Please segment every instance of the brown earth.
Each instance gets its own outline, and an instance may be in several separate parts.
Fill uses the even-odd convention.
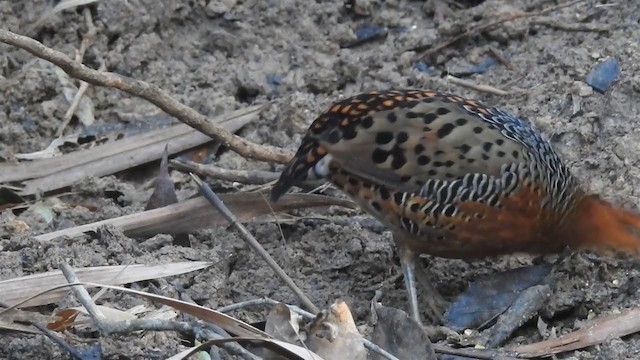
[[[586,188],[630,209],[637,209],[640,202],[640,134],[635,123],[640,112],[640,2],[587,1],[531,19],[521,19],[467,38],[423,61],[436,69],[423,73],[416,68],[416,50],[429,49],[468,28],[524,11],[536,11],[558,4],[554,1],[448,1],[451,12],[435,5],[438,1],[357,1],[368,17],[350,14],[340,1],[167,1],[100,1],[90,6],[97,30],[95,44],[84,57],[87,65],[97,69],[100,56],[111,71],[153,83],[172,93],[177,99],[211,117],[256,103],[273,102],[257,121],[240,131],[250,141],[295,149],[314,116],[341,97],[373,89],[420,88],[453,92],[500,106],[533,120],[548,136]],[[174,247],[164,234],[151,239],[130,239],[115,231],[106,231],[93,238],[38,243],[30,235],[143,210],[156,164],[140,171],[97,179],[89,177],[71,189],[73,194],[39,201],[50,208],[60,201],[96,205],[96,211],[81,206],[57,212],[49,223],[33,208],[17,214],[7,209],[0,217],[0,279],[53,270],[62,259],[73,259],[74,267],[193,260],[220,261],[212,268],[167,280],[181,284],[196,302],[214,308],[252,298],[267,297],[295,304],[298,300],[236,234],[225,227],[192,233],[192,249]],[[374,291],[382,284],[384,305],[406,309],[404,288],[390,234],[372,232],[356,224],[349,226],[296,224],[283,226],[284,241],[276,224],[249,225],[254,235],[317,304],[325,306],[342,297],[351,307],[358,324],[366,324]],[[23,51],[0,44],[0,158],[10,161],[13,154],[42,150],[50,143],[68,106],[52,66]],[[560,335],[581,327],[587,319],[638,306],[638,261],[579,254],[566,265],[549,307],[569,303],[568,310],[544,321]],[[531,258],[514,256],[475,262],[429,258],[426,263],[443,295],[451,299],[481,275],[531,263]],[[105,359],[165,358],[190,345],[174,333],[148,333],[92,339],[101,344]],[[98,125],[156,113],[151,105],[110,88],[91,88],[88,95],[93,101]],[[33,36],[47,45],[72,56],[87,28],[80,8],[51,17]],[[513,70],[500,63],[467,80],[503,88],[512,83],[527,93],[498,96],[454,85],[441,76],[445,70],[455,74],[482,62],[493,47],[510,60]],[[69,357],[42,335],[1,335],[0,358],[15,359]],[[565,359],[631,359],[640,356],[640,339],[634,335],[561,356]],[[21,33],[45,10],[45,2],[0,1],[0,24],[5,28]],[[623,68],[618,82],[605,94],[590,91],[584,80],[593,67],[606,57],[617,57]],[[281,167],[247,160],[226,151],[215,162],[226,168],[276,170]],[[343,47],[356,39],[355,30],[364,25],[388,27],[388,36],[353,47]],[[110,293],[102,301],[124,310],[145,301],[128,295]],[[543,339],[534,322],[519,331],[509,344],[526,343]],[[185,175],[172,171],[180,200],[193,195],[196,190]],[[609,31],[572,31],[551,25],[582,22],[607,27]],[[138,284],[141,288],[177,297],[165,279]],[[264,320],[264,310],[234,312],[236,316],[248,322]],[[27,234],[18,234],[12,226],[17,218],[29,226]],[[110,190],[123,193],[117,201],[104,195]],[[344,215],[342,210],[318,211],[326,215]],[[212,181],[218,189],[230,190],[230,185]],[[73,122],[68,132],[80,130],[82,125]],[[71,297],[54,307],[69,305]]]

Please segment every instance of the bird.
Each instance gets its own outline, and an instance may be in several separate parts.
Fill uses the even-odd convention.
[[[292,187],[308,180],[322,180],[330,182],[391,231],[399,256],[409,301],[409,315],[420,323],[415,276],[423,284],[427,281],[415,264],[421,254],[467,260],[517,253],[544,255],[563,252],[567,249],[586,249],[608,253],[621,251],[638,254],[640,250],[640,216],[586,191],[546,138],[531,121],[499,108],[488,106],[476,100],[438,91],[408,89],[369,92],[352,96],[334,103],[313,121],[294,156],[284,169],[270,192],[274,202]]]

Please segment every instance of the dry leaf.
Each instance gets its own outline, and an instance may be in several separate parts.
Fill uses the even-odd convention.
[[[212,141],[211,138],[184,124],[179,124],[174,126],[151,131],[90,148],[77,151],[52,158],[14,164],[6,163],[0,163],[0,183],[22,182],[23,188],[20,192],[21,195],[30,195],[36,193],[59,189],[72,184],[87,176],[92,175],[97,177],[107,175],[158,159],[157,155],[161,153],[166,143],[171,143],[172,151],[179,152]],[[255,119],[262,106],[255,106],[230,113],[217,119],[217,123],[226,130],[233,132]]]
[[[452,302],[445,314],[446,326],[460,332],[465,329],[480,327],[494,319],[509,308],[523,291],[542,282],[552,269],[551,264],[541,264],[513,269],[483,277],[472,284]]]
[[[125,321],[137,319],[137,317],[129,312],[113,308],[108,306],[102,305],[95,305],[105,317],[109,319],[109,321]],[[90,315],[86,312],[88,311],[82,306],[77,307],[69,308],[69,310],[74,310],[86,316]]]
[[[47,324],[47,329],[54,331],[64,331],[72,327],[76,320],[80,312],[76,309],[63,309],[55,313],[58,319],[54,321]]]
[[[100,287],[119,291],[144,297],[148,299],[171,307],[177,310],[214,324],[220,327],[226,331],[237,336],[253,338],[264,338],[269,340],[270,336],[264,332],[248,324],[217,311],[195,304],[163,296],[117,286],[93,283],[83,282],[79,284],[88,287]]]
[[[158,208],[177,203],[178,201],[173,182],[169,174],[168,167],[168,145],[166,145],[163,154],[158,174],[156,178],[154,191],[150,197],[144,210],[149,210]],[[173,244],[186,247],[190,246],[189,234],[185,232],[174,234],[174,239]]]
[[[382,348],[400,359],[407,360],[435,360],[437,359],[429,338],[427,334],[422,327],[408,316],[404,311],[397,309],[376,304],[374,307],[378,319],[373,334],[372,341]],[[385,358],[375,352],[372,356],[374,360],[381,360]]]
[[[283,341],[293,344],[300,344],[300,330],[299,326],[302,318],[299,314],[291,311],[287,305],[283,304],[276,304],[271,310],[267,317],[264,331],[275,339]],[[267,348],[265,348],[263,352],[263,357],[268,360],[280,360],[285,358],[276,354]]]
[[[148,313],[141,317],[141,319],[150,320],[170,320],[175,319],[178,315],[178,313],[168,306],[162,306],[160,309],[154,310]]]
[[[57,5],[50,9],[44,12],[41,16],[34,24],[30,26],[28,32],[30,32],[36,29],[44,23],[47,19],[55,14],[67,9],[75,7],[92,3],[99,0],[61,0]]]
[[[79,268],[75,270],[78,277],[84,281],[99,282],[107,284],[123,284],[181,274],[210,267],[213,263],[205,262],[178,262],[158,265],[131,265]],[[66,280],[60,271],[56,270],[45,273],[31,275],[0,281],[0,302],[11,305],[17,304],[56,286],[66,284]],[[20,305],[19,308],[44,305],[57,302],[69,291],[63,288],[43,294]]]
[[[179,202],[178,201],[173,182],[169,174],[168,167],[168,145],[166,145],[162,155],[160,167],[155,182],[155,188],[146,205],[145,210],[149,210],[158,208]]]
[[[21,160],[34,160],[51,158],[62,155],[62,153],[58,148],[68,142],[72,139],[77,139],[77,136],[70,135],[64,138],[57,138],[52,141],[44,150],[37,151],[29,153],[20,153],[14,154],[15,158]],[[78,143],[75,140],[74,143]]]
[[[310,350],[327,360],[340,360],[344,359],[363,360],[367,360],[367,353],[363,343],[362,338],[357,329],[349,308],[345,302],[341,300],[337,300],[329,309],[321,312],[309,327],[307,345]]]
[[[88,126],[92,125],[95,121],[94,112],[94,108],[92,100],[86,96],[83,95],[74,114],[78,117],[78,119],[83,125]],[[63,88],[63,93],[69,105],[72,103],[78,91],[78,89],[69,75],[57,66],[55,66],[54,70]]]
[[[130,237],[151,237],[160,233],[171,234],[194,231],[219,225],[228,225],[227,221],[220,212],[213,208],[207,200],[202,197],[199,197],[161,208],[78,226],[36,236],[37,240],[48,241],[61,236],[72,237],[83,236],[85,231],[93,231],[102,226],[111,225],[122,230],[124,234]],[[273,222],[273,212],[283,212],[298,209],[336,205],[353,209],[355,205],[352,201],[322,195],[306,194],[288,194],[284,196],[275,203],[270,203],[265,195],[257,193],[219,194],[220,198],[239,221],[247,221],[263,215],[270,215],[266,221]]]

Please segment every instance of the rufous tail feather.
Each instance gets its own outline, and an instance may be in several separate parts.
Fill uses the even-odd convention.
[[[620,251],[640,255],[640,216],[630,211],[615,207],[609,203],[600,199],[596,196],[587,196],[580,200],[573,215],[567,219],[564,235],[569,241],[569,246],[580,248],[587,248],[599,251]]]

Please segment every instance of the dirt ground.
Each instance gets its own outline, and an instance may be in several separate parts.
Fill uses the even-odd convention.
[[[640,202],[640,132],[637,126],[640,102],[640,2],[587,1],[540,16],[514,21],[465,39],[417,63],[417,54],[453,37],[466,29],[513,14],[539,11],[559,2],[526,0],[502,1],[356,1],[361,16],[346,10],[343,1],[306,1],[206,0],[184,1],[122,0],[97,2],[90,6],[96,28],[95,43],[84,58],[87,65],[96,69],[103,57],[108,70],[156,84],[186,104],[207,115],[214,116],[250,105],[272,101],[260,118],[239,133],[251,141],[295,149],[313,117],[339,98],[373,89],[418,88],[452,92],[501,106],[534,121],[548,136],[587,189],[629,209],[637,209]],[[176,248],[164,234],[151,239],[131,239],[112,231],[97,237],[39,243],[29,236],[142,210],[152,190],[151,182],[157,163],[142,169],[100,179],[88,178],[71,188],[72,194],[39,200],[50,205],[56,202],[93,204],[58,212],[48,222],[36,211],[4,211],[0,217],[0,280],[51,270],[63,259],[71,259],[76,267],[195,260],[219,261],[214,267],[174,278],[140,283],[139,288],[177,297],[179,293],[166,282],[178,282],[197,303],[213,308],[263,296],[297,305],[298,300],[232,229],[222,228],[192,233],[192,248]],[[317,305],[326,306],[341,297],[350,305],[358,324],[366,329],[373,291],[381,287],[384,305],[406,309],[406,298],[397,258],[389,232],[376,233],[358,225],[340,226],[333,224],[306,226],[302,222],[283,226],[284,241],[276,224],[249,225],[249,229]],[[42,150],[50,143],[68,106],[52,66],[23,51],[0,44],[0,161],[14,161],[13,154]],[[587,320],[639,305],[638,261],[580,253],[567,263],[545,313],[554,315],[543,321],[561,335],[583,326]],[[160,359],[182,350],[190,344],[175,333],[149,333],[82,340],[67,338],[78,347],[99,343],[105,359]],[[425,262],[442,294],[450,300],[480,276],[532,263],[525,255],[473,262],[428,258]],[[111,88],[91,88],[87,95],[94,101],[97,125],[155,114],[154,107]],[[51,17],[33,36],[45,44],[72,56],[87,29],[80,7]],[[0,359],[27,359],[68,358],[67,354],[42,335],[0,335]],[[634,335],[558,356],[563,359],[640,359],[640,337]],[[446,81],[442,73],[459,74],[484,61],[492,48],[498,50],[512,66],[498,63],[485,72],[465,77],[473,82],[524,91],[502,96],[472,90]],[[0,26],[21,33],[53,2],[18,2],[0,1]],[[611,56],[621,61],[620,78],[605,95],[592,91],[583,81],[596,64]],[[278,170],[282,167],[246,160],[226,151],[215,160],[218,166],[237,169]],[[516,333],[507,345],[543,340],[535,320]],[[128,295],[109,293],[102,301],[124,310],[146,301]],[[365,26],[385,27],[388,35],[357,45],[355,34]],[[197,193],[186,175],[171,171],[181,200]],[[232,314],[250,323],[263,320],[267,310],[254,308]],[[28,224],[31,233],[18,235],[10,225],[16,218]],[[572,30],[564,24],[594,24],[609,31]],[[231,184],[210,180],[217,190],[233,190]],[[315,211],[328,216],[345,214],[341,209]],[[105,195],[109,190],[123,193],[117,201]],[[80,131],[83,126],[74,121],[66,132]],[[72,297],[50,308],[69,305]]]

